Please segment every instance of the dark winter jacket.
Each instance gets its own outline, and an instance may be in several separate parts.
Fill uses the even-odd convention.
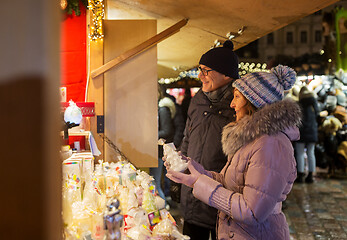
[[[227,161],[227,156],[222,152],[221,135],[223,127],[229,123],[235,120],[235,111],[230,106],[233,96],[233,89],[231,86],[227,88],[226,93],[220,102],[212,104],[210,100],[206,96],[200,89],[192,99],[189,108],[187,121],[185,131],[185,135],[182,142],[181,149],[182,153],[198,162],[207,170],[219,172],[223,168]],[[181,196],[181,207],[182,215],[186,222],[211,229],[215,229],[217,210],[205,204],[193,196],[191,188],[182,185]]]
[[[313,92],[305,92],[303,95],[301,91],[300,90],[299,100],[299,104],[301,108],[302,114],[302,125],[300,128],[300,138],[299,142],[317,142],[318,140],[318,127],[317,118],[319,110],[318,109],[317,101]]]
[[[174,102],[169,98],[165,97],[159,101],[158,108],[158,139],[162,138],[166,140],[165,142],[168,143],[173,142],[175,130],[174,129],[174,124],[173,120],[176,113],[175,106]],[[158,156],[160,159],[163,155],[163,147],[160,145],[158,145]]]

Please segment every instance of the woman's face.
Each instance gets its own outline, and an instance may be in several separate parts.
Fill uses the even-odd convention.
[[[234,93],[234,97],[230,105],[231,108],[235,108],[234,109],[236,113],[236,121],[240,120],[243,117],[247,114],[247,110],[246,107],[247,103],[247,99],[235,88]]]

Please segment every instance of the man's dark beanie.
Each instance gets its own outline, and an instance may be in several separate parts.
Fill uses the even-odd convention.
[[[220,73],[230,77],[234,79],[238,79],[239,78],[238,69],[238,64],[239,64],[237,56],[233,50],[234,46],[232,42],[233,41],[228,40],[224,42],[223,47],[219,47],[211,49],[204,54],[202,56],[198,64],[202,64]]]

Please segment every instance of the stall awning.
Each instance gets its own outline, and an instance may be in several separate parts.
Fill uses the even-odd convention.
[[[196,66],[201,55],[213,45],[215,40],[226,40],[227,33],[234,35],[235,49],[239,48],[265,35],[291,23],[328,6],[338,1],[336,0],[280,0],[276,1],[272,0],[206,0],[202,1],[194,0],[177,0],[173,1],[163,0],[148,1],[138,0],[109,0],[107,6],[108,10],[108,17],[115,19],[122,19],[155,18],[158,22],[158,33],[184,18],[189,18],[188,24],[178,33],[158,44],[158,68],[159,78],[176,77],[179,72],[190,69]]]

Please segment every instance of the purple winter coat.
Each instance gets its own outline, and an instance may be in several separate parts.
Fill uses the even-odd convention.
[[[200,176],[194,185],[193,193],[196,198],[219,210],[217,230],[218,239],[261,239],[272,240],[290,239],[288,226],[285,216],[281,210],[281,206],[291,189],[296,176],[296,163],[291,142],[299,138],[299,131],[297,127],[300,123],[300,107],[293,100],[287,99],[266,106],[256,112],[251,116],[246,116],[237,122],[228,124],[224,129],[222,138],[223,150],[228,156],[228,162],[220,173],[208,171]]]

